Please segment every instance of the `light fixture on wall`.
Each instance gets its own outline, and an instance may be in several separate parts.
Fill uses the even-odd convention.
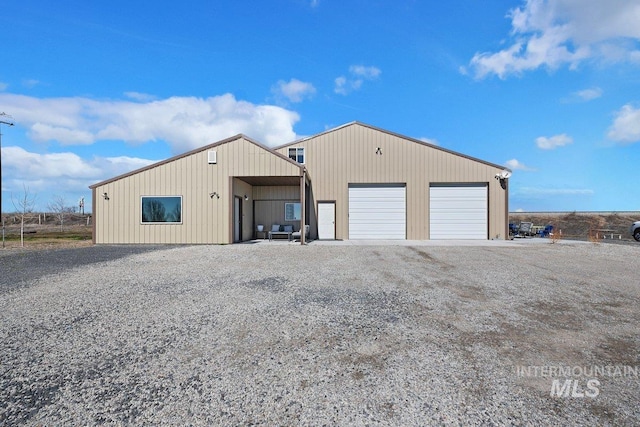
[[[104,199],[105,200],[109,200],[109,197],[107,192],[104,192],[102,196]]]
[[[245,194],[244,196],[244,200],[247,201],[248,201],[248,195]]]
[[[375,153],[375,154],[380,155],[382,155],[382,151],[380,147],[377,147],[377,149]]]
[[[217,192],[213,192],[209,194],[210,198],[213,199],[215,197],[219,199],[220,197],[220,196]]]
[[[503,171],[495,175],[495,179],[500,181],[500,184],[503,189],[506,189],[506,180],[510,178],[512,174],[511,172],[507,170],[503,170]]]

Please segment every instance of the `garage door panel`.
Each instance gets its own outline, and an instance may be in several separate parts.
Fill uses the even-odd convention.
[[[445,218],[443,219],[452,218],[485,218],[486,207],[480,209],[476,208],[470,209],[464,209],[464,204],[461,207],[453,209],[437,209],[434,211],[433,207],[431,210],[433,216],[430,218]]]
[[[406,239],[406,192],[404,186],[363,186],[349,186],[349,239]]]
[[[457,199],[431,199],[432,207],[436,207],[439,209],[449,209],[453,210],[464,209],[477,209],[486,210],[486,198],[475,198],[473,199],[469,198],[465,198],[461,195],[455,195],[461,198]]]
[[[488,233],[488,197],[487,186],[485,184],[474,186],[430,186],[430,239],[487,239]]]

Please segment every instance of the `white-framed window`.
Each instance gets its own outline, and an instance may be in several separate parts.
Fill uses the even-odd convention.
[[[285,221],[300,221],[301,219],[301,204],[299,203],[285,203]]]
[[[141,222],[144,224],[173,224],[182,223],[182,217],[181,213],[182,209],[182,196],[141,196]]]
[[[302,147],[294,147],[288,149],[288,157],[293,160],[301,164],[305,164],[305,149]]]

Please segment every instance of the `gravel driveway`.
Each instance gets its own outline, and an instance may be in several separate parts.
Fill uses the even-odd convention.
[[[172,247],[101,246],[44,252],[0,253],[0,425],[125,424],[172,425],[541,425],[558,424],[640,425],[640,292],[637,263],[640,247],[566,242],[559,244],[472,247],[402,246],[338,246],[274,244]]]

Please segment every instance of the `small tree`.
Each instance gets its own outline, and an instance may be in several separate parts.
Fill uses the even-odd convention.
[[[14,198],[13,193],[11,195],[12,203],[17,212],[19,213],[21,220],[20,236],[21,240],[21,247],[24,247],[24,222],[26,214],[32,212],[35,204],[36,195],[30,195],[29,188],[23,184],[23,194],[18,198]]]
[[[47,206],[48,210],[53,213],[56,218],[57,218],[60,225],[60,231],[63,231],[64,221],[66,215],[74,211],[73,207],[66,206],[66,201],[64,197],[59,195],[55,195],[52,200]]]

